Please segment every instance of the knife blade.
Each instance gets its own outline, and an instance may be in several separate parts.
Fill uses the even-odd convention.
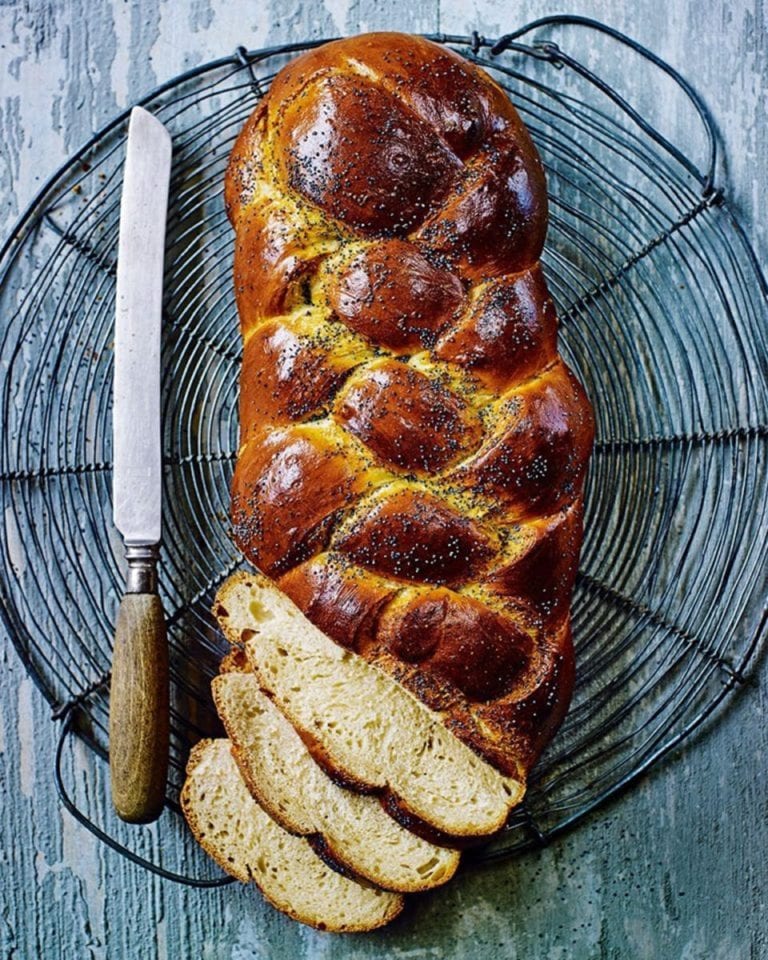
[[[129,822],[148,822],[158,817],[164,802],[168,760],[168,659],[165,620],[157,588],[157,564],[161,534],[162,488],[160,372],[160,355],[165,235],[171,163],[171,138],[165,127],[150,112],[138,107],[131,112],[121,199],[116,292],[113,418],[113,519],[125,542],[128,575],[116,622],[110,693],[110,767],[113,804],[119,816]]]

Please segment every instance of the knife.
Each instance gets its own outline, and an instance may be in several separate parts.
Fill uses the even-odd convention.
[[[116,295],[114,396],[113,413],[113,513],[115,525],[123,536],[128,567],[126,586],[116,621],[110,694],[109,745],[112,800],[117,814],[127,822],[146,823],[157,818],[164,804],[168,762],[169,720],[168,653],[164,612],[157,590],[157,565],[161,532],[161,477],[160,344],[165,234],[171,160],[171,138],[165,127],[146,110],[136,107],[131,112],[121,200]]]

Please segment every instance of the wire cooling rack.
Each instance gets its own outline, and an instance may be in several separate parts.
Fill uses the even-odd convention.
[[[768,532],[766,285],[749,244],[715,181],[717,146],[711,122],[691,87],[665,63],[621,34],[581,17],[541,19],[495,41],[473,35],[432,37],[485,67],[511,94],[535,139],[547,169],[551,214],[544,266],[561,318],[562,351],[593,399],[599,429],[587,490],[586,540],[572,611],[579,672],[573,705],[561,731],[532,776],[527,799],[503,835],[474,858],[495,859],[548,840],[624,787],[700,725],[738,684],[766,629],[766,551]],[[109,670],[114,615],[122,586],[122,544],[112,529],[110,496],[112,349],[119,201],[128,111],[97,134],[43,188],[0,253],[3,388],[0,476],[4,531],[0,564],[2,614],[16,648],[61,723],[55,773],[63,803],[78,819],[119,851],[160,874],[201,886],[226,882],[180,829],[182,854],[147,857],[146,828],[124,828],[115,818],[99,824],[71,798],[60,769],[70,730],[106,756]],[[172,684],[171,768],[165,828],[170,831],[188,749],[199,738],[219,731],[208,688],[224,648],[208,610],[218,583],[243,563],[228,535],[228,491],[237,445],[237,383],[240,349],[231,278],[233,238],[223,210],[222,181],[228,154],[238,131],[279,68],[310,42],[235,54],[180,75],[140,101],[170,128],[175,146],[166,260],[163,359],[164,524],[160,587],[168,617]],[[623,48],[650,88],[673,84],[701,133],[703,164],[666,138],[614,88],[551,38],[565,24],[576,47],[586,29]]]

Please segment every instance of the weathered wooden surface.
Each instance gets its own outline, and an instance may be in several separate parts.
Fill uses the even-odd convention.
[[[420,899],[405,919],[377,935],[333,939],[284,920],[245,888],[195,892],[157,879],[112,854],[59,808],[51,776],[55,731],[46,706],[3,636],[0,677],[0,956],[12,958],[134,958],[198,956],[207,960],[254,960],[258,958],[393,957],[660,958],[752,960],[768,956],[765,896],[768,848],[765,693],[759,683],[741,692],[707,729],[624,796],[550,848],[508,863],[463,875],[443,891]],[[526,20],[560,9],[546,0],[532,0],[524,7],[491,0],[327,0],[320,2],[194,0],[190,2],[69,0],[2,2],[0,6],[0,234],[4,237],[43,179],[97,127],[147,89],[183,69],[236,48],[380,28],[498,35]],[[718,121],[728,160],[719,173],[763,260],[768,246],[768,126],[765,122],[768,59],[765,3],[681,0],[665,6],[646,0],[628,6],[613,0],[583,0],[577,11],[611,23],[657,51],[693,81]],[[97,817],[108,802],[107,771],[76,742],[66,774]],[[673,140],[688,143],[690,114],[654,99],[628,68],[623,79],[627,94],[646,109],[654,109]],[[180,828],[157,828],[147,853],[181,850]],[[595,44],[586,40],[580,51],[594,66]]]

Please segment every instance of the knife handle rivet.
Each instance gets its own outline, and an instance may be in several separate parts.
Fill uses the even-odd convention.
[[[142,545],[126,545],[125,555],[128,563],[128,570],[126,584],[126,593],[137,594],[153,594],[157,592],[157,566],[159,555],[159,544]]]

